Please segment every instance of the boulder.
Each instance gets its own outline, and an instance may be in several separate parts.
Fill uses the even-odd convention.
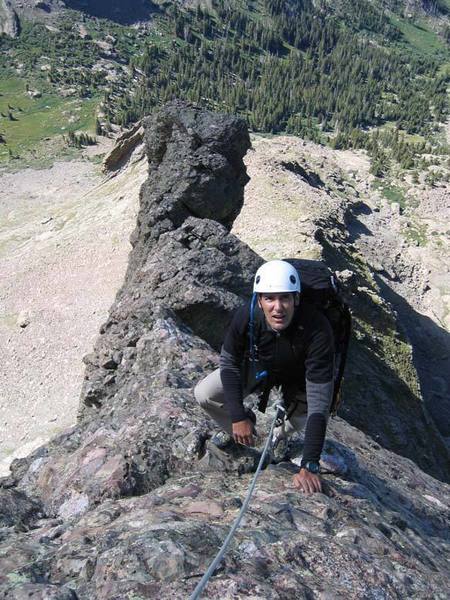
[[[42,506],[39,502],[28,497],[22,492],[15,489],[0,488],[0,527],[23,527],[27,529],[38,519],[43,516],[43,510]]]
[[[124,132],[117,138],[114,146],[110,152],[105,156],[102,167],[104,172],[107,173],[115,172],[126,164],[130,157],[143,143],[143,136],[144,130],[141,122],[137,122],[130,130]]]

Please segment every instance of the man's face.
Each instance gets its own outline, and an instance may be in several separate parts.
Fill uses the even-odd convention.
[[[259,305],[263,311],[268,324],[273,330],[278,331],[286,329],[291,322],[294,314],[295,304],[295,297],[293,293],[261,293],[259,296]]]

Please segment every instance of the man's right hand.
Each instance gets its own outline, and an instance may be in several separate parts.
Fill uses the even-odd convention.
[[[232,431],[235,442],[250,446],[254,446],[254,427],[253,423],[250,419],[246,419],[232,424]]]

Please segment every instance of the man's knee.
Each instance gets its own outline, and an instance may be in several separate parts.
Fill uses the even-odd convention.
[[[203,408],[207,405],[208,398],[206,385],[205,387],[204,383],[206,378],[205,378],[200,381],[197,384],[194,389],[194,396],[198,404]]]
[[[291,416],[286,422],[286,431],[290,436],[295,432],[302,432],[305,427],[307,420],[307,413],[302,413],[304,414],[299,414]]]
[[[197,402],[202,408],[206,408],[212,402],[220,402],[223,398],[223,390],[220,379],[220,373],[218,369],[198,382],[194,389],[194,396]]]

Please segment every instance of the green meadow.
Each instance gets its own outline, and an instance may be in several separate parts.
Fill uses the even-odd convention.
[[[0,164],[15,158],[24,158],[31,153],[36,146],[46,138],[51,138],[71,131],[84,131],[95,134],[95,114],[98,103],[98,98],[83,99],[75,98],[64,98],[46,90],[42,90],[42,96],[38,98],[32,98],[27,92],[25,82],[17,77],[0,77],[0,132],[6,143],[0,144]]]
[[[406,19],[401,19],[394,15],[391,15],[390,19],[395,26],[400,30],[404,37],[404,41],[414,50],[419,54],[426,57],[441,59],[449,55],[449,50],[445,43],[434,31],[430,30],[424,21],[413,22]]]

